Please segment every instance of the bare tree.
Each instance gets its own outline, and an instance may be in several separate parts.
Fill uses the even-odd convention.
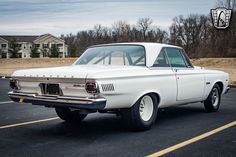
[[[198,56],[199,53],[197,51],[200,46],[202,46],[201,42],[208,39],[209,30],[210,24],[211,26],[210,19],[207,17],[208,16],[191,14],[187,18],[183,18],[182,16],[177,17],[173,19],[173,22],[170,28],[170,42],[177,45],[183,46],[191,56]]]
[[[95,24],[93,31],[94,29],[95,37],[100,38],[102,38],[103,33],[102,30],[103,28],[101,24],[97,24],[96,26]]]
[[[131,28],[130,24],[129,24],[125,21],[117,21],[119,22],[115,22],[112,26],[113,36],[115,40],[115,42],[122,42],[129,41],[130,34],[131,32]]]
[[[236,0],[218,0],[217,7],[224,7],[230,9],[236,10]]]
[[[137,26],[138,24],[138,28],[140,28],[143,34],[143,38],[145,41],[146,37],[146,34],[148,30],[151,26],[152,22],[153,23],[152,19],[148,18],[140,18],[139,20],[138,18]]]
[[[170,29],[170,43],[175,45],[182,46],[184,45],[183,42],[186,44],[187,43],[184,37],[182,24],[183,18],[182,16],[178,16],[180,17],[175,17],[173,20],[173,22],[169,29]]]
[[[164,43],[168,43],[184,47],[187,53],[192,57],[236,57],[236,11],[233,11],[231,20],[230,25],[227,29],[221,30],[216,29],[212,24],[211,15],[207,15],[191,14],[187,17],[179,16],[175,17],[169,29],[169,33],[152,24],[152,19],[148,18],[139,18],[136,25],[131,25],[125,21],[118,21],[113,24],[112,27],[105,27],[99,24],[94,26],[92,30],[80,31],[75,35],[70,34],[65,37],[66,42],[69,46],[69,51],[71,56],[79,56],[86,48],[88,46],[95,44],[117,42],[137,42],[144,41]],[[221,6],[230,7],[235,8],[235,0],[223,0]]]
[[[74,35],[70,33],[69,35],[65,36],[64,41],[65,39],[66,44],[68,44],[69,45],[68,50],[69,56],[74,57],[76,57],[77,52],[75,51],[77,50],[76,45],[76,36],[74,36]]]
[[[169,38],[168,37],[168,33],[166,31],[162,30],[158,27],[157,26],[153,26],[147,33],[147,35],[146,40],[152,42],[164,43],[168,43]]]

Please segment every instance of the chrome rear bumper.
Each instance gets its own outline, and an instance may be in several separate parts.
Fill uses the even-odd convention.
[[[97,110],[104,109],[106,104],[106,99],[104,98],[97,98],[79,97],[75,97],[47,95],[42,95],[27,93],[19,93],[12,91],[8,93],[8,95],[13,101],[18,102],[31,103],[34,105],[40,105],[48,107],[68,107],[82,109],[95,109]]]

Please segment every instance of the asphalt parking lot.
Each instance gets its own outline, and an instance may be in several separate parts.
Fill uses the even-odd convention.
[[[184,106],[167,108],[158,112],[158,118],[151,130],[143,132],[130,132],[125,129],[120,118],[114,115],[106,114],[91,114],[80,124],[65,124],[62,120],[58,119],[53,109],[39,106],[34,106],[30,104],[21,104],[12,102],[7,96],[7,92],[11,89],[8,86],[8,79],[0,79],[0,157],[10,156],[32,157],[45,156],[67,156],[103,156],[129,156],[131,157],[152,155],[156,156],[161,151],[167,149],[170,151],[162,156],[193,156],[220,157],[222,156],[231,157],[236,157],[236,124],[230,127],[226,127],[219,132],[213,134],[205,137],[194,142],[193,138],[203,134],[208,133],[215,129],[236,121],[236,89],[231,89],[229,93],[223,96],[220,110],[216,113],[206,113],[201,103],[190,104]],[[178,148],[178,144],[188,141],[186,145]]]

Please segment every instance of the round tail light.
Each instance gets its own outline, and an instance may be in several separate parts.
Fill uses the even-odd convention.
[[[85,87],[87,92],[90,93],[98,93],[99,89],[98,91],[98,87],[97,83],[93,83],[95,82],[91,83],[86,83]]]
[[[13,79],[11,79],[10,82],[10,87],[15,90],[19,90],[20,89],[19,80]]]

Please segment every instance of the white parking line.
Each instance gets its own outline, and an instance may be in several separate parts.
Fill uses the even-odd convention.
[[[0,102],[0,105],[4,104],[13,103],[13,101],[3,101],[5,102]]]

